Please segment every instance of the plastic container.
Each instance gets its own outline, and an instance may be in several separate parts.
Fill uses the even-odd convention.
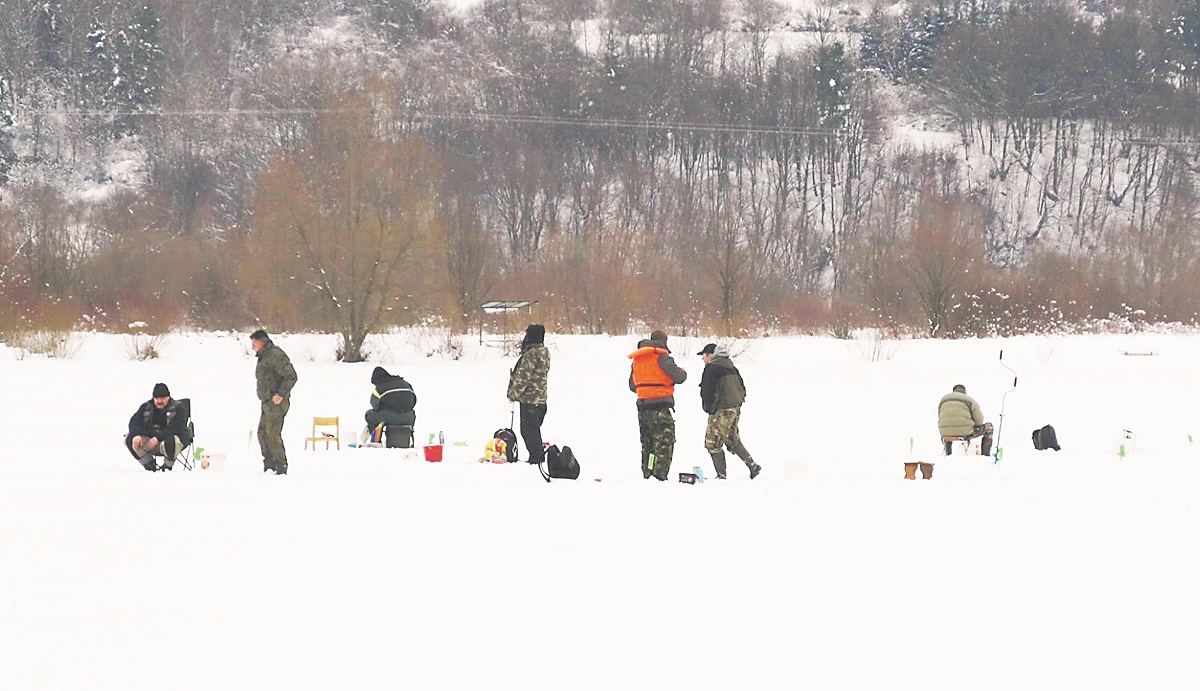
[[[428,445],[423,447],[424,455],[425,460],[431,462],[441,462],[443,458],[443,445]]]
[[[197,464],[199,469],[215,472],[223,472],[225,465],[226,457],[225,453],[203,451],[199,456]]]

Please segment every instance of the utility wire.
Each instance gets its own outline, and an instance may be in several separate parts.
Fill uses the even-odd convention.
[[[396,119],[417,121],[438,120],[473,122],[595,127],[632,129],[686,130],[730,133],[836,137],[842,134],[840,130],[823,128],[794,128],[766,125],[740,125],[724,123],[706,123],[682,121],[640,120],[562,116],[549,116],[479,112],[471,113],[431,111],[400,111],[395,114]],[[63,117],[230,117],[281,117],[301,115],[350,114],[365,112],[361,109],[283,108],[279,109],[174,110],[120,111],[97,111],[29,110],[21,113]]]
[[[693,122],[687,121],[643,120],[471,112],[409,110],[396,112],[394,119],[416,121],[446,121],[602,128],[706,132],[736,134],[824,137],[843,137],[845,132],[837,129]],[[222,117],[228,118],[251,117],[257,118],[362,113],[363,109],[313,108],[280,108],[276,109],[185,109],[133,111],[71,111],[43,109],[20,111],[20,114],[65,117]],[[1119,136],[1111,137],[1115,143],[1138,146],[1200,146],[1200,139],[1181,137],[1131,137],[1125,140]],[[1084,140],[1058,134],[1034,139],[1043,144]],[[979,134],[976,130],[970,137],[975,140],[998,141],[1007,138],[998,133]],[[958,131],[932,131],[928,134],[958,135]],[[875,133],[883,133],[885,128],[870,130]]]

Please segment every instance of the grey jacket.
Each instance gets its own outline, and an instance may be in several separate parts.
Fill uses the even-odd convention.
[[[984,424],[985,420],[979,404],[971,397],[965,393],[951,392],[941,398],[938,407],[938,424],[939,430],[943,437],[954,436],[971,436],[974,432],[975,426]]]

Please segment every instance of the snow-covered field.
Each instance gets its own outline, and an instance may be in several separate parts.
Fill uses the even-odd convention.
[[[491,432],[510,423],[504,389],[514,357],[468,336],[458,361],[439,354],[436,336],[399,334],[375,341],[374,363],[335,364],[331,336],[278,336],[300,373],[286,430],[291,475],[265,477],[248,434],[257,422],[252,355],[244,334],[171,335],[158,360],[131,361],[127,336],[81,335],[74,358],[45,360],[0,347],[4,441],[0,446],[0,689],[339,689],[392,688],[683,689],[1194,689],[1200,686],[1200,558],[1197,554],[1200,436],[1195,335],[1153,334],[988,340],[887,342],[775,337],[731,344],[750,391],[741,426],[746,444],[766,470],[753,482],[732,456],[730,481],[690,485],[641,480],[634,403],[625,383],[636,337],[547,336],[553,357],[546,440],[574,447],[583,467],[581,480],[544,483],[533,466],[476,463]],[[444,463],[427,463],[412,452],[375,449],[303,450],[312,415],[340,415],[344,441],[358,434],[377,363],[409,379],[418,392],[418,441],[442,430],[449,444]],[[159,380],[193,401],[199,445],[228,454],[225,470],[146,474],[121,446],[128,418]],[[937,460],[936,400],[955,383],[964,383],[996,424],[1003,404],[1002,461],[968,456],[938,462],[933,481],[901,480],[905,460]],[[701,338],[672,338],[670,344],[691,378],[678,389],[676,473],[700,465],[710,477],[698,392]],[[1049,422],[1056,427],[1063,451],[1033,451],[1029,432]]]

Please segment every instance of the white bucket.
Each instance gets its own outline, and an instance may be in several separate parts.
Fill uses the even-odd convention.
[[[210,471],[221,472],[224,470],[226,456],[224,453],[203,451],[200,455],[197,465],[198,469]]]

